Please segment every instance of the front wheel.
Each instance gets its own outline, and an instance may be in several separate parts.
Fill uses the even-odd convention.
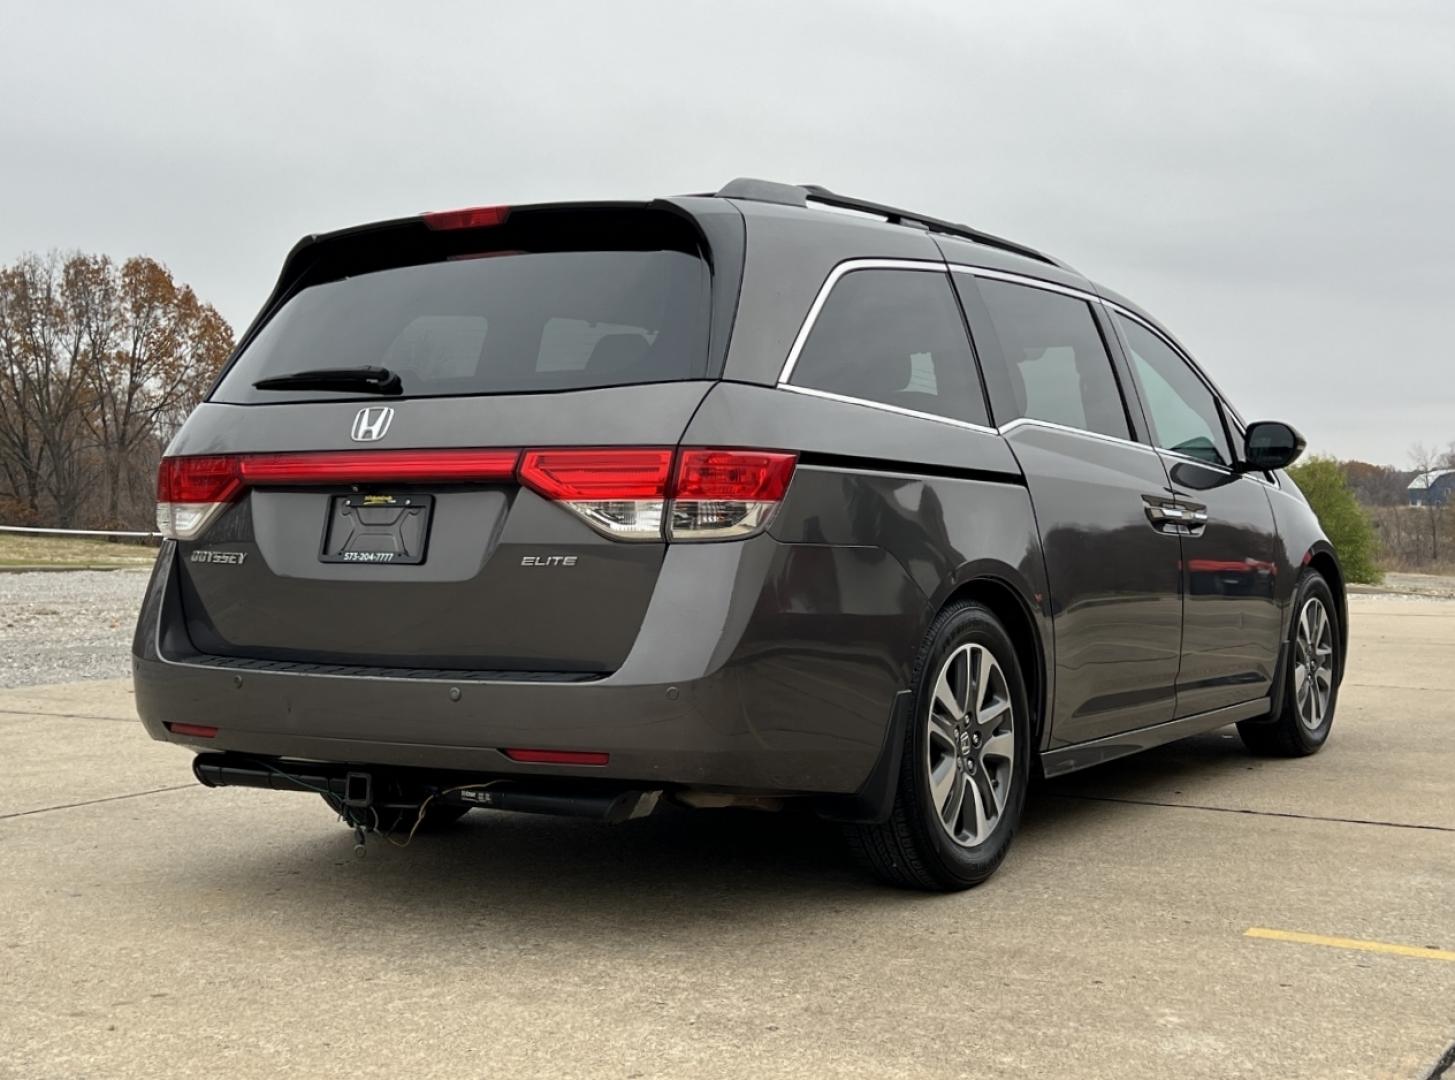
[[[904,735],[902,764],[891,816],[884,824],[849,826],[850,843],[872,872],[892,885],[935,891],[958,891],[984,882],[1002,863],[1020,820],[1029,778],[1031,751],[1031,720],[1023,678],[1010,637],[994,614],[977,603],[960,603],[945,609],[932,624],[914,667],[911,721]]]
[[[1333,722],[1342,667],[1341,641],[1332,591],[1323,577],[1311,569],[1302,575],[1295,595],[1281,699],[1269,717],[1239,722],[1238,731],[1248,749],[1262,755],[1295,757],[1315,754],[1327,741]]]

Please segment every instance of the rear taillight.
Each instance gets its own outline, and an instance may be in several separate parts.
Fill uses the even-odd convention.
[[[166,537],[183,540],[196,539],[223,509],[250,487],[328,485],[344,483],[498,483],[512,480],[520,454],[513,450],[446,450],[400,450],[259,454],[163,458],[159,469],[157,503],[158,530]]]
[[[670,538],[674,540],[706,540],[736,538],[751,535],[765,528],[782,500],[794,472],[797,456],[787,453],[741,450],[683,449],[678,459],[671,504]]]
[[[623,540],[662,540],[666,509],[666,498],[673,452],[669,449],[602,449],[535,450],[524,453],[519,472],[520,482],[531,490],[568,508],[604,535]]]
[[[169,539],[194,540],[222,510],[242,492],[242,481],[236,456],[199,456],[164,458],[159,466],[156,515],[158,531]]]
[[[381,483],[502,483],[514,480],[574,513],[598,532],[617,540],[690,541],[743,538],[766,528],[788,489],[796,464],[795,454],[773,451],[690,448],[675,452],[667,447],[527,450],[392,450],[164,457],[159,468],[157,514],[159,532],[172,539],[193,540],[248,488]]]
[[[672,468],[673,452],[667,449],[572,449],[527,451],[522,460],[519,479],[525,486],[573,511],[599,532],[620,540],[687,541],[742,538],[764,530],[782,499],[794,471],[796,455],[781,452],[693,448],[680,451]]]

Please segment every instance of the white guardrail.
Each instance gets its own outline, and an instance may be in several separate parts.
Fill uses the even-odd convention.
[[[69,529],[0,525],[0,532],[86,536],[145,538],[160,538],[162,534],[155,532],[105,530]]]

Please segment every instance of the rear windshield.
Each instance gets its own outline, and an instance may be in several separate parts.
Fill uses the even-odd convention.
[[[674,250],[593,250],[587,251],[497,252],[380,270],[309,286],[291,297],[252,340],[212,394],[214,402],[249,404],[362,397],[359,391],[257,390],[256,381],[308,370],[376,366],[398,373],[404,396],[478,395],[557,391],[702,378],[706,370],[710,285],[708,267],[700,255]]]

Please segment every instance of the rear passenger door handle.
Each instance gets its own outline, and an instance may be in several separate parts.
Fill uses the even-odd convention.
[[[1208,518],[1206,507],[1202,504],[1178,502],[1161,495],[1143,495],[1144,507],[1149,521],[1154,528],[1170,535],[1201,535],[1205,528]]]

